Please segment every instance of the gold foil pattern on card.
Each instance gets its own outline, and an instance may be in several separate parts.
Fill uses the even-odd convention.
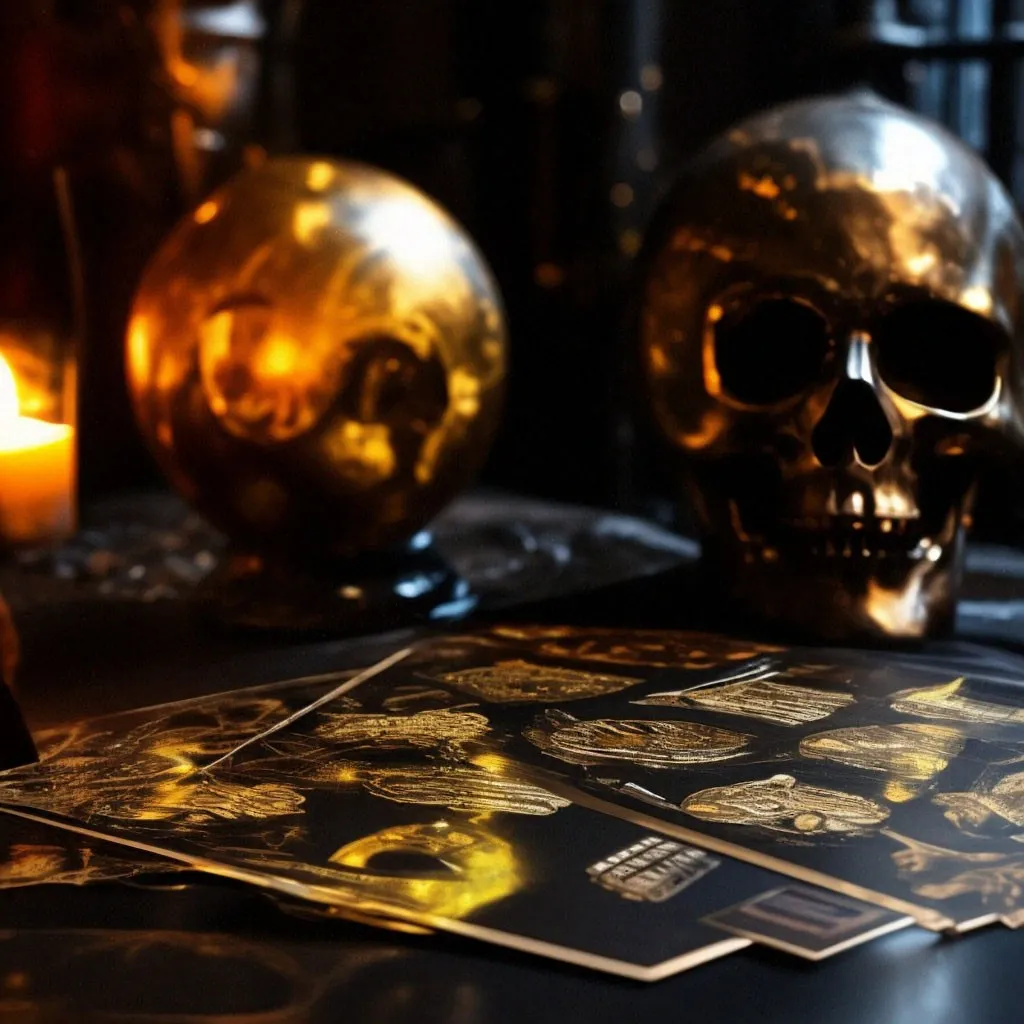
[[[867,797],[799,782],[792,775],[778,774],[770,778],[705,789],[687,796],[680,805],[683,811],[702,820],[714,823],[761,827],[773,831],[802,835],[818,835],[832,833],[861,834],[888,819],[889,810]]]
[[[916,875],[927,874],[948,865],[960,867],[966,864],[989,864],[1003,859],[1003,855],[995,852],[966,852],[949,849],[902,834],[890,828],[882,828],[881,834],[900,844],[902,848],[893,852],[890,857],[902,873]]]
[[[383,903],[442,917],[459,919],[518,890],[522,884],[522,875],[512,847],[507,841],[481,826],[462,822],[452,823],[443,820],[432,823],[393,826],[348,843],[337,850],[329,859],[330,863],[344,869],[351,885],[366,898],[375,898]]]
[[[367,792],[377,797],[400,803],[428,806],[442,806],[452,810],[474,813],[493,812],[539,816],[548,815],[570,804],[568,800],[533,785],[467,765],[411,765],[382,768],[366,768],[357,774]]]
[[[464,669],[439,675],[439,680],[479,699],[494,703],[559,702],[586,699],[618,692],[642,681],[637,678],[614,675],[603,675],[585,671],[535,664],[522,660],[504,660],[488,666]]]
[[[945,900],[972,894],[979,895],[986,904],[997,904],[1004,909],[1012,909],[1018,905],[1024,892],[1024,859],[992,851],[967,852],[949,849],[904,835],[884,828],[882,833],[900,844],[902,848],[891,853],[892,861],[903,877],[909,880],[915,893],[928,899]],[[1016,927],[1017,923],[1007,920],[1011,927]]]
[[[988,902],[1000,901],[1007,909],[1016,907],[1024,893],[1024,859],[1014,860],[1003,858],[996,864],[976,866],[955,874],[941,882],[924,882],[914,887],[914,893],[929,899],[944,900],[975,893]],[[1009,922],[1013,928],[1018,924]]]
[[[1024,827],[1024,771],[1009,774],[990,785],[983,783],[966,792],[955,792],[940,794],[932,799],[935,804],[945,808],[944,816],[961,830],[971,832],[985,827],[994,816],[1017,827]]]
[[[171,710],[115,736],[104,729],[102,721],[77,723],[71,726],[45,730],[36,737],[41,762],[50,766],[72,758],[79,764],[92,763],[97,759],[109,759],[159,771],[163,760],[175,766],[201,764],[205,756],[225,753],[248,738],[263,731],[286,713],[281,700],[268,697],[222,696],[198,700],[186,710]]]
[[[801,756],[888,775],[904,782],[923,783],[942,772],[962,750],[964,741],[959,731],[949,727],[927,724],[897,724],[843,728],[815,734],[804,738],[798,748]]]
[[[894,711],[919,717],[966,723],[1004,725],[1024,722],[1024,710],[1014,707],[968,697],[961,693],[966,680],[962,676],[948,683],[921,688],[903,690],[893,694],[890,699],[890,705]]]
[[[185,865],[169,860],[165,861],[152,858],[147,861],[133,860],[129,851],[123,851],[123,856],[100,853],[79,842],[75,841],[65,846],[35,843],[15,843],[8,847],[6,857],[0,864],[0,890],[39,884],[64,884],[77,885],[126,880],[148,872],[170,873],[186,870]]]
[[[582,765],[623,762],[646,768],[667,769],[734,758],[744,753],[750,736],[710,725],[678,721],[600,719],[585,722],[563,713],[548,712],[535,727],[524,730],[524,736],[541,750],[563,761]]]
[[[334,744],[351,749],[372,748],[379,750],[412,749],[425,751],[460,747],[464,744],[482,739],[488,733],[488,719],[480,713],[438,709],[423,711],[409,715],[381,713],[324,714],[315,731],[317,736]]]
[[[759,655],[784,652],[784,647],[750,642],[744,643],[724,637],[701,633],[643,630],[617,631],[568,627],[526,626],[507,626],[490,630],[493,635],[505,639],[530,642],[538,654],[551,657],[611,664],[696,669],[709,669],[725,664],[747,661]]]
[[[202,778],[197,782],[172,780],[157,785],[144,793],[142,799],[135,803],[129,798],[123,807],[109,806],[100,811],[106,816],[131,821],[160,821],[177,820],[186,825],[201,825],[216,821],[264,820],[298,813],[305,798],[291,785],[267,783],[253,785],[234,783],[212,778]]]
[[[696,689],[654,693],[634,703],[644,705],[658,705],[679,707],[694,706],[721,713],[755,718],[785,726],[794,726],[826,718],[839,709],[855,703],[854,695],[759,679],[751,679]]]
[[[223,753],[266,728],[285,712],[281,701],[267,698],[219,698],[193,703],[187,710],[171,710],[116,737],[90,722],[41,734],[40,742],[41,763],[4,773],[0,781],[0,801],[27,804],[41,810],[83,820],[104,819],[117,824],[141,824],[157,822],[178,832],[200,829],[216,821],[264,820],[296,814],[304,799],[292,785],[273,783],[244,785],[197,774],[196,770],[210,758]]]

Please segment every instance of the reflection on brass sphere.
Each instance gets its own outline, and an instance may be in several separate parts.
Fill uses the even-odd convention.
[[[307,158],[283,158],[243,172],[178,225],[147,268],[137,295],[127,337],[129,383],[139,424],[165,472],[180,491],[221,528],[245,544],[344,556],[401,542],[416,532],[468,482],[485,456],[499,414],[505,366],[505,330],[499,294],[482,258],[460,227],[421,192],[385,172],[362,165]]]

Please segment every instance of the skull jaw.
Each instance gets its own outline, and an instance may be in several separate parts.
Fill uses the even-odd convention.
[[[823,540],[820,530],[790,530],[781,543],[752,542],[748,535],[731,531],[705,535],[703,562],[706,575],[728,602],[745,614],[795,633],[831,641],[914,640],[950,634],[954,624],[956,594],[962,574],[965,531],[962,525],[962,509],[951,508],[926,555],[914,551],[882,553],[865,548],[840,547]]]

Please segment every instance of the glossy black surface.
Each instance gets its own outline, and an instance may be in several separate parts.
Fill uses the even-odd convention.
[[[778,1021],[794,1024],[862,1022],[960,1024],[1016,1024],[1020,1018],[1020,935],[1001,929],[949,941],[915,930],[895,934],[815,966],[763,949],[745,951],[649,987],[441,936],[398,936],[352,924],[295,920],[260,898],[235,889],[205,884],[180,891],[147,893],[120,887],[24,889],[0,895],[0,915],[15,937],[0,941],[0,979],[20,970],[63,1003],[64,1011],[43,1020],[108,1019],[115,1013],[130,1014],[183,1014],[248,1012],[288,1007],[290,987],[277,984],[266,967],[262,981],[252,965],[254,948],[284,964],[299,963],[302,975],[313,970],[324,984],[310,1010],[270,1019],[329,1021],[343,1019],[408,1024],[581,1020],[603,1022],[702,1020],[735,1022]],[[31,933],[38,929],[108,929],[122,943],[190,933],[197,950],[209,935],[237,948],[249,961],[213,973],[198,960],[169,955],[128,958],[107,951],[55,976],[53,966],[61,961],[52,935],[43,944]],[[0,989],[0,1012],[13,1021],[11,992]]]

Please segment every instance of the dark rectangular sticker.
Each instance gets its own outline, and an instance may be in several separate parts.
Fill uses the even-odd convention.
[[[812,960],[819,960],[913,923],[911,918],[821,889],[799,885],[793,885],[767,892],[704,918],[705,923]]]

